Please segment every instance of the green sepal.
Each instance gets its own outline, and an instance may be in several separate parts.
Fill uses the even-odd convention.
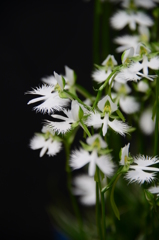
[[[65,86],[66,85],[66,81],[64,77],[62,76],[61,75],[63,84],[63,90]]]
[[[153,11],[153,15],[156,19],[157,18],[159,17],[159,7],[158,7],[154,9]]]
[[[93,150],[93,146],[88,145],[85,143],[81,141],[80,142],[81,146],[82,144],[83,149],[85,149],[87,151],[92,151]]]
[[[112,119],[120,119],[120,117],[115,115],[110,115],[109,117]]]
[[[76,75],[75,71],[73,71],[74,79],[74,84],[72,85],[74,85],[77,79],[77,73]]]
[[[81,125],[84,131],[86,132],[89,137],[91,137],[91,135],[87,127],[83,122],[84,121],[80,120]]]
[[[136,129],[135,127],[130,127],[127,131],[127,133],[131,133],[137,130]]]
[[[101,149],[97,152],[101,155],[104,155],[109,153],[113,151],[113,149]]]
[[[145,196],[147,200],[150,205],[155,207],[156,205],[154,195],[152,193],[145,189],[144,192],[145,192]]]
[[[65,93],[64,91],[59,91],[61,92],[58,92],[60,98],[64,98],[67,99],[68,97]]]
[[[116,112],[118,115],[120,119],[122,119],[123,122],[125,122],[125,118],[122,113],[118,108],[116,111]]]
[[[80,120],[83,118],[84,113],[80,105],[79,107],[78,116]]]
[[[148,54],[148,58],[150,59],[156,57],[158,54],[159,56],[159,52],[154,52],[156,53],[152,53]]]
[[[141,56],[137,56],[133,57],[130,57],[129,59],[134,62],[138,62],[142,60],[144,58]],[[131,66],[131,63],[130,64]]]
[[[119,158],[121,162],[122,152],[122,147],[119,152]]]

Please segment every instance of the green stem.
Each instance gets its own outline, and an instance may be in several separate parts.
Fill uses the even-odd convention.
[[[99,239],[102,240],[102,234],[101,221],[100,223],[101,219],[100,210],[99,195],[99,185],[97,181],[96,184],[96,218],[98,231]]]
[[[92,108],[83,103],[83,101],[78,98],[78,97],[71,93],[65,90],[63,90],[63,91],[67,97],[71,99],[72,100],[76,100],[81,104],[88,110],[90,110],[88,111],[92,110]]]
[[[155,130],[155,144],[154,155],[158,155],[159,153],[159,134],[158,129],[159,131],[158,127],[159,129],[159,71],[157,71],[158,76],[156,80],[156,115]]]
[[[105,207],[104,194],[105,193],[101,192],[102,188],[100,180],[100,176],[99,171],[100,171],[98,167],[96,167],[98,181],[101,195],[101,199],[102,211],[102,223],[103,237],[104,240],[106,239],[106,224],[105,211]]]
[[[67,185],[70,196],[70,197],[74,211],[78,222],[80,234],[81,234],[81,239],[85,239],[83,229],[83,224],[79,209],[74,195],[72,193],[72,189],[71,185],[72,181],[72,176],[69,164],[70,148],[70,146],[66,140],[64,142],[66,157],[66,164],[67,180]]]

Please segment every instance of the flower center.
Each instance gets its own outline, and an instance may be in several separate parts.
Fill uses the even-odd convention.
[[[109,102],[110,101],[107,101],[104,107],[104,108],[103,112],[106,113],[112,114],[111,113],[111,106]]]
[[[57,83],[54,88],[55,91],[59,92],[63,91],[62,90],[59,84]]]
[[[96,139],[93,143],[92,145],[94,149],[95,148],[100,149],[101,145],[100,147],[100,142],[98,138],[96,138]]]

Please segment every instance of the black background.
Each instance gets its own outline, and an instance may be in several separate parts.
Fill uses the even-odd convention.
[[[0,2],[0,79],[1,127],[0,142],[1,146],[0,175],[0,200],[1,212],[0,239],[53,239],[52,226],[50,219],[46,211],[46,206],[56,197],[56,193],[51,195],[48,186],[48,179],[58,175],[61,180],[63,179],[63,153],[61,153],[55,158],[50,158],[46,156],[39,158],[39,151],[33,151],[29,149],[29,140],[35,132],[41,131],[41,121],[46,118],[43,114],[32,112],[32,106],[26,104],[32,97],[23,93],[41,84],[40,79],[45,76],[50,75],[55,71],[58,73],[64,73],[64,64],[75,70],[81,85],[92,86],[90,75],[92,68],[92,37],[93,15],[93,2],[85,2],[81,0],[34,1],[22,1],[6,0]]]

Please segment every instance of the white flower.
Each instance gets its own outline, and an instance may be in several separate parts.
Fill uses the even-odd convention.
[[[106,59],[102,62],[102,65],[105,66],[105,69],[101,69],[95,70],[92,74],[92,76],[93,80],[99,83],[100,83],[106,80],[111,73],[112,73],[112,69],[113,69],[116,64],[117,66],[117,61],[115,59],[113,55],[108,55]],[[110,84],[111,80],[111,78],[109,81]]]
[[[96,204],[96,181],[95,183],[94,178],[84,174],[76,176],[73,180],[73,186],[72,190],[73,194],[79,196],[79,199],[82,204],[88,206],[92,206]],[[106,184],[106,180],[104,177],[103,181],[101,178],[101,182],[102,186],[105,186]]]
[[[42,103],[37,106],[36,105],[33,109],[37,111],[43,112],[43,113],[47,112],[50,113],[55,111],[55,110],[59,111],[64,107],[68,105],[69,101],[68,99],[63,99],[59,97],[58,92],[54,91],[54,87],[52,86],[42,85],[44,86],[31,90],[33,91],[28,91],[27,94],[40,95],[40,97],[35,98],[29,101],[28,104],[32,104],[34,103],[43,101]]]
[[[80,176],[76,176],[73,180],[73,186],[74,186],[72,190],[73,194],[76,195],[80,196],[80,202],[85,205],[88,206],[90,206],[95,205],[96,201],[96,192],[95,187],[96,189],[96,183],[93,178],[87,175],[78,175]]]
[[[153,25],[153,21],[149,16],[142,12],[136,12],[136,13],[132,11],[133,12],[127,12],[123,10],[121,10],[114,14],[114,15],[110,20],[112,27],[119,30],[123,28],[128,24],[130,29],[133,30],[137,29],[136,28],[136,24],[137,24],[150,27]]]
[[[153,81],[153,78],[157,76],[153,75],[146,75],[140,72],[139,72],[142,68],[142,64],[138,62],[136,62],[132,64],[129,67],[125,68],[124,68],[116,75],[115,80],[120,83],[126,83],[128,81],[133,81],[137,82],[139,80],[143,77],[147,78],[148,80]]]
[[[153,167],[148,167],[150,166],[159,163],[159,158],[156,157],[156,156],[152,158],[147,156],[139,155],[137,157],[133,157],[133,162],[131,165],[129,159],[129,148],[130,144],[127,144],[126,146],[121,149],[121,159],[120,164],[123,165],[128,165],[129,167],[129,169],[125,176],[126,179],[130,181],[128,182],[139,182],[137,183],[142,184],[145,182],[150,182],[153,180],[154,180],[156,172],[159,172],[159,168]]]
[[[30,148],[34,150],[41,149],[40,153],[40,157],[42,157],[45,153],[50,156],[54,156],[55,155],[60,151],[62,146],[61,142],[56,140],[55,133],[49,128],[44,126],[42,129],[42,131],[43,133],[47,133],[48,137],[46,138],[44,134],[34,134],[36,135],[31,139],[30,144]]]
[[[157,194],[158,197],[159,195],[159,186],[153,186],[155,187],[151,187],[147,190],[153,194]]]
[[[152,109],[150,108],[146,108],[148,109],[144,110],[140,117],[139,122],[139,124],[140,128],[145,135],[151,135],[153,132],[155,128],[155,123],[152,119]]]
[[[94,150],[90,153],[85,150],[84,151],[81,147],[80,150],[74,150],[71,155],[70,160],[70,166],[74,169],[72,170],[78,169],[84,166],[89,163],[88,172],[89,176],[94,176],[96,168],[96,164],[104,174],[109,177],[113,174],[113,170],[114,166],[113,162],[111,161],[112,157],[109,154],[98,157],[97,152],[98,151]]]
[[[137,183],[142,184],[145,182],[150,182],[155,179],[156,172],[159,172],[159,168],[153,167],[148,167],[150,166],[159,163],[159,159],[156,157],[151,157],[139,155],[140,156],[138,156],[134,158],[134,163],[137,165],[133,165],[131,164],[129,168],[134,170],[129,170],[125,176],[128,181],[129,179],[129,182],[139,182]]]
[[[117,44],[122,45],[115,50],[118,52],[122,52],[132,47],[135,49],[140,39],[139,36],[136,36],[127,35],[119,37],[118,37],[113,41]]]
[[[112,101],[108,95],[98,102],[98,107],[100,110],[100,111],[104,113],[104,117],[102,118],[101,119],[101,114],[98,112],[90,112],[90,114],[85,123],[89,126],[93,126],[95,128],[99,128],[102,126],[102,131],[104,137],[106,135],[108,126],[112,128],[115,131],[124,136],[128,131],[129,130],[129,126],[125,123],[116,119],[112,121],[109,120],[109,115],[110,115],[115,111],[118,109],[116,104],[112,102]],[[101,125],[103,124],[103,126]]]
[[[133,0],[134,5],[137,7],[142,7],[148,9],[153,8],[157,5],[153,2],[155,2],[158,0]],[[131,0],[121,0],[122,2],[121,6],[127,8],[129,8],[131,3]]]
[[[96,142],[98,138],[98,144],[100,148],[106,148],[107,146],[107,144],[102,138],[99,134],[95,134],[92,136],[87,138],[86,141],[88,145],[92,145],[93,143],[93,146]]]
[[[69,86],[73,86],[75,82],[75,78],[74,71],[70,68],[67,66],[65,66],[65,73],[64,77],[66,81],[66,82],[68,85]]]
[[[159,68],[159,58],[158,56],[154,57],[149,60],[148,60],[147,56],[143,56],[143,60],[142,64],[143,72],[147,77],[148,73],[148,68],[155,70],[158,70]]]
[[[46,125],[47,125],[53,129],[53,130],[59,134],[59,133],[63,133],[63,134],[70,130],[71,130],[72,125],[73,123],[77,123],[80,119],[79,118],[79,114],[80,106],[76,100],[73,100],[71,104],[71,110],[69,110],[63,109],[63,111],[66,116],[59,115],[53,114],[50,116],[52,117],[63,121],[58,122],[46,120]],[[80,126],[80,123],[79,124]]]
[[[51,86],[55,86],[57,83],[57,82],[56,78],[52,75],[51,76],[43,77],[41,80],[42,82]]]
[[[137,90],[140,92],[145,92],[149,89],[149,85],[144,81],[141,81],[137,83]]]

